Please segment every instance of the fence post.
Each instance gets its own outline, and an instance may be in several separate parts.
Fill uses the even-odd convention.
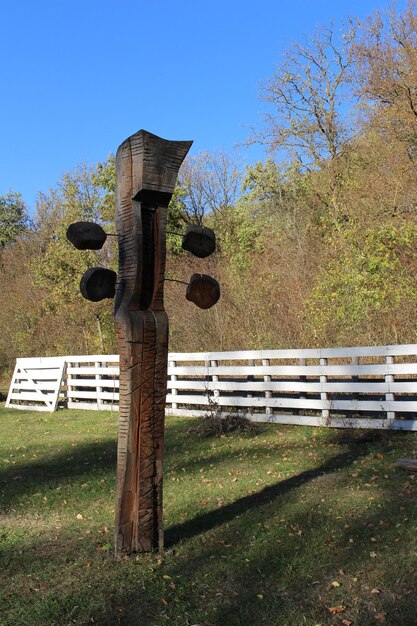
[[[169,361],[169,367],[171,368],[175,368],[176,366],[176,361]],[[177,396],[177,389],[172,387],[171,390],[171,395],[173,396]],[[173,374],[171,374],[170,378],[172,382],[178,381],[177,380],[177,376]],[[178,408],[178,404],[176,402],[172,402],[171,407],[172,409],[176,409]]]
[[[322,418],[324,419],[328,419],[330,415],[330,413],[329,409],[322,409]],[[321,395],[321,400],[323,401],[327,401],[328,399],[328,393],[326,392],[322,392]],[[327,358],[320,358],[320,365],[322,366],[326,366],[327,364]],[[320,378],[320,383],[326,383],[327,381],[327,376],[325,375],[321,375]]]
[[[103,402],[102,397],[101,399],[99,395],[103,390],[103,389],[100,385],[101,378],[101,374],[96,372],[95,376],[96,384],[97,404],[97,408],[99,409],[103,409]],[[101,362],[96,361],[98,362],[95,362],[95,366],[96,368],[100,368]]]
[[[220,397],[220,391],[213,384],[213,393],[214,401],[217,405],[217,403]],[[218,366],[218,362],[215,360],[211,360],[210,362],[210,366],[211,368],[215,368]],[[211,378],[213,383],[217,383],[219,380],[219,376],[214,374],[213,374]]]
[[[248,359],[247,361],[247,365],[249,366],[253,366],[255,365],[255,361],[252,359]],[[247,378],[247,382],[253,382],[254,380],[254,376],[250,374],[248,374]],[[247,397],[249,398],[253,397],[253,395],[250,391],[247,393]]]
[[[269,359],[262,359],[262,366],[267,367],[271,364]],[[272,413],[272,408],[268,406],[266,406],[266,415],[271,415]],[[264,382],[271,382],[271,376],[269,375],[264,375]],[[265,398],[271,398],[272,396],[272,392],[270,391],[265,391]]]
[[[387,383],[394,382],[394,375],[388,373],[385,377],[385,382]],[[386,393],[385,398],[386,402],[389,402],[394,401],[394,394],[392,393]],[[387,365],[393,364],[394,362],[394,356],[386,356],[385,359]],[[387,410],[387,419],[395,419],[395,412]]]
[[[67,408],[69,403],[73,403],[77,400],[71,395],[69,395],[69,392],[71,392],[75,389],[75,385],[72,383],[75,381],[75,377],[73,377],[72,373],[69,373],[68,370],[71,367],[78,367],[79,364],[71,361],[67,361]]]
[[[358,365],[359,363],[359,358],[356,356],[352,356],[351,359],[351,364],[354,365]],[[351,377],[352,381],[353,382],[358,382],[359,378],[356,374]]]
[[[298,361],[299,366],[306,366],[307,362],[308,361],[304,358],[299,358]],[[300,374],[299,381],[302,382],[306,382],[307,380],[307,376],[301,375]],[[300,392],[299,398],[304,400],[307,396],[303,393],[305,392]],[[296,409],[295,408],[294,413],[298,415],[298,414],[302,413],[302,409]]]

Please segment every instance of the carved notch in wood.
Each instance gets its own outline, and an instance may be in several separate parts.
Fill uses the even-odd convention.
[[[140,552],[163,548],[162,497],[164,430],[164,413],[167,382],[168,334],[168,319],[164,309],[163,295],[166,247],[166,224],[167,208],[173,192],[180,166],[191,146],[191,141],[166,141],[142,129],[120,145],[116,159],[116,224],[119,241],[119,269],[115,305],[115,323],[120,352],[120,407],[116,497],[115,551],[117,556],[124,552]]]

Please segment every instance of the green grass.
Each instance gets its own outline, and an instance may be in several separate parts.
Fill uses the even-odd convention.
[[[116,455],[117,415],[101,412],[63,411],[53,414],[0,410],[0,624],[4,626],[83,625],[91,624],[232,626],[237,625],[363,625],[383,623],[395,626],[416,624],[415,594],[417,553],[416,478],[393,465],[397,458],[417,456],[417,434],[343,431],[295,427],[265,426],[259,432],[204,438],[189,430],[193,420],[167,418],[164,497],[166,554],[141,555],[116,561],[113,557],[114,491]]]

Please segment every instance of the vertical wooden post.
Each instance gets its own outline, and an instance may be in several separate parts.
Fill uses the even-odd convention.
[[[97,408],[99,409],[103,409],[103,401],[101,397],[100,396],[101,391],[102,393],[102,388],[100,385],[101,376],[100,372],[95,374],[96,384],[97,404]],[[99,368],[102,366],[102,362],[95,362],[95,368]]]
[[[354,365],[358,365],[359,363],[359,357],[355,356],[352,356],[351,359],[351,364]],[[352,378],[352,382],[357,382],[359,381],[359,377],[356,375],[354,375],[350,378]]]
[[[220,392],[215,386],[213,390],[213,395],[214,401],[217,405],[220,395]],[[215,360],[211,360],[210,362],[210,366],[211,368],[215,368],[218,366],[218,362]],[[213,383],[218,383],[219,379],[218,375],[213,374],[211,378]]]
[[[164,415],[167,381],[168,337],[168,319],[164,309],[163,295],[165,262],[167,208],[174,189],[179,168],[192,143],[167,141],[142,130],[121,143],[116,156],[116,224],[119,241],[119,270],[115,303],[115,325],[120,349],[119,430],[116,493],[115,551],[118,557],[122,552],[142,552],[163,548],[162,497],[164,430]]]
[[[269,359],[262,359],[262,366],[267,367],[271,364]],[[269,391],[265,391],[265,398],[272,398],[272,393],[269,389]],[[271,415],[272,413],[272,408],[268,406],[266,406],[266,415]],[[271,376],[269,375],[264,375],[264,382],[271,382]]]
[[[71,367],[77,367],[80,365],[77,363],[73,362],[69,362],[67,368],[67,373],[66,377],[67,385],[67,405],[68,407],[69,403],[74,403],[76,400],[71,392],[73,392],[75,388],[74,382],[74,378],[73,374],[68,372],[68,368]]]
[[[171,394],[172,396],[176,396],[178,392],[177,389],[172,387],[171,390]],[[176,363],[175,361],[170,361],[168,366],[175,369]],[[171,381],[173,382],[177,381],[177,377],[175,374],[171,374]],[[172,402],[172,409],[176,409],[178,408],[178,404],[176,402]]]
[[[298,365],[302,367],[306,366],[307,362],[308,361],[304,358],[300,358],[299,360],[298,358]],[[302,382],[306,382],[307,380],[307,376],[301,375],[300,374],[299,381]],[[304,392],[300,392],[299,398],[301,399],[305,399],[306,397],[305,393]],[[298,409],[294,410],[295,415],[296,414],[302,414],[302,409]]]
[[[330,411],[327,409],[322,409],[322,418],[324,419],[328,419],[330,415]],[[326,392],[322,392],[321,395],[321,400],[326,401],[328,400],[328,393]],[[327,376],[325,375],[321,375],[320,378],[320,383],[326,383],[327,381]],[[327,365],[327,359],[325,358],[320,358],[320,365],[323,366]]]
[[[248,359],[247,361],[247,365],[251,367],[253,367],[255,364],[255,360],[253,359]],[[253,382],[254,380],[254,375],[252,374],[248,374],[247,377],[247,382]],[[247,397],[253,397],[253,395],[250,391],[247,393]]]
[[[394,400],[394,394],[392,393],[386,393],[385,398],[387,402],[395,401]],[[389,374],[385,376],[385,382],[387,383],[394,382],[394,375],[390,374]],[[395,363],[394,362],[394,356],[387,356],[385,357],[386,363],[387,365]],[[386,417],[389,419],[394,419],[395,417],[395,412],[391,411],[387,411]]]

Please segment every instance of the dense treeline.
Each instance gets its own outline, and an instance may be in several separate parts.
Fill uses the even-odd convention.
[[[172,282],[166,284],[166,305],[171,321],[171,350],[212,350],[322,346],[408,342],[416,342],[417,246],[417,8],[413,0],[403,12],[374,13],[364,25],[351,20],[341,29],[329,25],[304,42],[294,44],[262,90],[266,111],[264,124],[249,140],[264,143],[271,150],[269,159],[249,166],[222,152],[188,159],[181,170],[178,186],[170,207],[170,230],[179,230],[185,222],[200,222],[215,228],[220,247],[214,258],[200,262],[181,251],[178,238],[168,235],[168,275],[185,281],[197,270],[214,275],[222,286],[222,300],[210,311],[200,311],[182,297],[182,287]],[[113,228],[114,159],[92,166],[83,165],[67,175],[48,194],[40,194],[33,222],[29,223],[18,193],[0,197],[0,285],[3,299],[0,314],[0,363],[7,369],[17,355],[116,352],[111,302],[94,304],[84,301],[78,291],[79,278],[88,266],[100,264],[117,269],[116,244],[111,240],[100,253],[74,251],[64,238],[67,225],[76,220],[94,220]]]

